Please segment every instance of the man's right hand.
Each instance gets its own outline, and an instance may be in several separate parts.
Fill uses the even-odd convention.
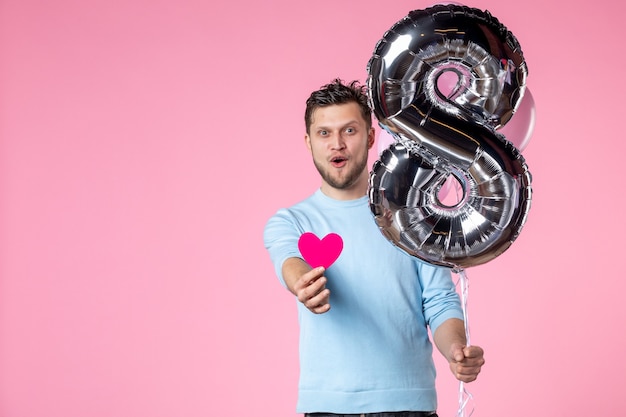
[[[319,267],[312,269],[302,259],[296,258],[289,258],[283,266],[283,275],[289,289],[297,298],[300,302],[312,312],[316,314],[326,313],[330,308],[329,300],[330,292],[325,286],[328,279],[322,274],[326,271],[324,267]]]
[[[294,284],[294,292],[299,301],[303,303],[310,311],[316,314],[321,314],[329,311],[330,307],[329,301],[330,291],[325,286],[327,279],[323,274],[325,270],[322,266],[317,268],[313,269],[301,276]]]

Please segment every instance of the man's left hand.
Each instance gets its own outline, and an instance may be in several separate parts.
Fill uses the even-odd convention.
[[[475,380],[480,372],[485,362],[484,357],[484,352],[482,348],[478,346],[464,346],[456,344],[451,345],[451,353],[450,357],[453,358],[449,363],[451,371],[458,380],[464,382],[471,382]]]

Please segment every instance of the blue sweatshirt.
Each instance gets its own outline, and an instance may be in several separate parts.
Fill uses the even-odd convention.
[[[312,196],[288,209],[280,209],[265,226],[264,239],[277,275],[283,284],[282,265],[290,257],[301,257],[297,244],[302,232],[314,232],[320,239],[329,233],[338,233],[343,239],[343,250],[337,261],[325,271],[330,291],[330,311],[316,316],[298,301],[300,373],[297,412],[363,413],[393,411],[436,411],[435,369],[432,357],[433,348],[429,338],[428,325],[433,333],[441,323],[450,318],[464,319],[460,302],[448,269],[433,266],[410,256],[390,243],[379,230],[369,209],[367,197],[348,201],[331,200],[318,189]]]

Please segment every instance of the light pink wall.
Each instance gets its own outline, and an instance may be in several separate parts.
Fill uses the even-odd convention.
[[[70,1],[3,0],[0,9],[0,417],[218,416],[294,416],[297,373],[297,325],[293,299],[279,285],[262,244],[262,226],[273,212],[310,194],[319,182],[303,143],[303,104],[308,92],[335,77],[365,79],[365,65],[384,31],[410,11],[434,3],[419,1],[285,1],[212,2],[192,0]],[[524,154],[534,176],[533,207],[522,235],[509,251],[489,264],[469,270],[472,341],[486,348],[487,364],[479,380],[468,387],[476,399],[476,416],[529,416],[615,415],[626,407],[623,385],[626,344],[622,245],[625,232],[623,212],[624,99],[622,30],[625,7],[613,1],[573,2],[481,0],[466,4],[489,10],[518,36],[529,64],[529,86],[537,104],[536,132]],[[456,383],[440,362],[440,415],[449,416],[456,412]]]

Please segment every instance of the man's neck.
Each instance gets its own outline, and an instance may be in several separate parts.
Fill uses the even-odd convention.
[[[348,189],[337,189],[330,186],[325,182],[321,185],[320,189],[326,196],[336,200],[346,201],[349,200],[355,200],[361,198],[366,195],[367,191],[367,184],[352,187]]]

